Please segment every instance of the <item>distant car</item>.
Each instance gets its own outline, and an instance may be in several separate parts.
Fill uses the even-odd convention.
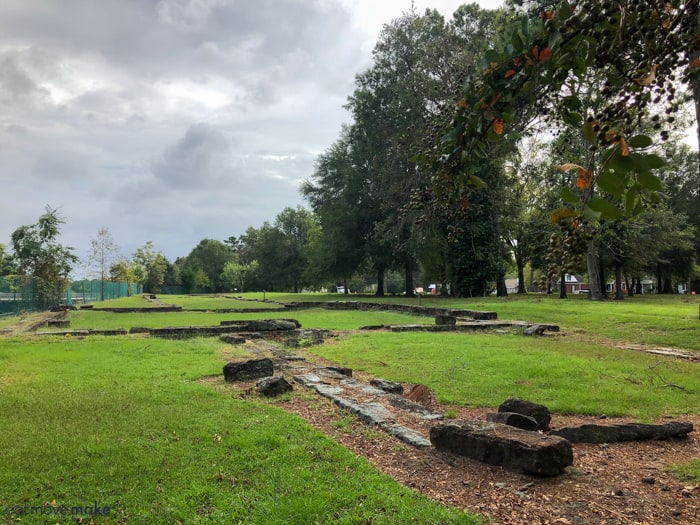
[[[576,292],[578,294],[587,294],[591,291],[588,289],[581,289]]]
[[[337,293],[345,293],[345,287],[343,286],[338,286],[337,289]]]

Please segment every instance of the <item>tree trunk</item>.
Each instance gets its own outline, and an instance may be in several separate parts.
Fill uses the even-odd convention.
[[[625,282],[627,290],[627,293],[629,297],[633,297],[635,294],[635,280],[633,277],[630,283],[630,281],[627,274],[625,272]]]
[[[534,269],[531,265],[530,271],[529,288],[530,293],[535,291],[534,284]]]
[[[600,287],[600,275],[597,262],[597,257],[596,252],[595,243],[592,239],[588,244],[588,249],[586,257],[588,276],[589,274],[589,299],[594,300],[600,300],[603,298]]]
[[[377,289],[375,295],[378,296],[384,296],[385,281],[384,280],[384,269],[382,268],[378,268],[377,271]]]
[[[405,264],[405,292],[406,296],[410,296],[411,297],[415,295],[414,291],[413,276],[413,268],[411,260],[407,260]]]
[[[677,292],[673,289],[672,283],[672,279],[670,277],[666,277],[663,281],[663,289],[661,293],[668,294],[672,294]]]
[[[566,273],[565,272],[561,272],[560,277],[560,299],[567,299],[566,277]]]
[[[657,263],[657,276],[656,274],[657,280],[657,293],[662,293],[663,287],[663,285],[661,263]]]
[[[615,276],[615,300],[619,301],[624,300],[624,295],[622,289],[622,267],[621,263],[616,262],[614,270]]]
[[[524,274],[524,263],[521,257],[516,259],[518,279],[518,287],[517,294],[525,294],[526,290]]]
[[[508,293],[506,284],[505,280],[505,276],[501,275],[500,274],[497,280],[497,297],[507,297]]]
[[[348,285],[347,278],[345,278],[343,279],[344,287],[344,294],[349,294],[349,290]]]
[[[601,259],[599,265],[600,284],[601,294],[601,298],[608,298],[607,290],[607,286],[606,268]]]

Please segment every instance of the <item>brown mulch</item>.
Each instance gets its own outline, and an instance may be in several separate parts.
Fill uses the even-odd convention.
[[[387,475],[437,501],[486,517],[493,524],[561,524],[565,525],[616,524],[700,524],[700,488],[684,484],[667,471],[670,465],[685,463],[700,457],[700,441],[694,432],[686,439],[608,444],[574,444],[574,466],[557,478],[540,478],[513,473],[452,454],[438,451],[432,448],[420,449],[402,443],[395,438],[355,420],[348,423],[348,414],[327,400],[306,395],[294,395],[291,400],[281,403],[281,407],[306,419],[311,425],[368,460]],[[554,414],[552,428],[595,422],[611,424],[630,421],[622,418],[610,418],[604,421],[593,418],[558,416]],[[460,408],[455,419],[485,419],[486,413],[495,409]],[[430,407],[439,412],[456,408],[439,406],[433,399]],[[684,418],[700,429],[700,415]],[[425,435],[431,423],[423,423],[420,429]]]

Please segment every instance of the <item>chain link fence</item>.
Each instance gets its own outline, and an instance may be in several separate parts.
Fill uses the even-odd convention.
[[[118,298],[140,293],[140,286],[136,284],[132,285],[131,290],[127,283],[96,280],[84,280],[72,282],[65,292],[59,290],[53,295],[51,300],[47,301],[46,287],[41,288],[41,284],[31,277],[21,276],[0,277],[0,315],[13,314],[29,311],[39,311],[49,309],[60,304],[71,305],[77,305]]]

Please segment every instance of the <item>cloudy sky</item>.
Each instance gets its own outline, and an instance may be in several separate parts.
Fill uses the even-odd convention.
[[[354,88],[354,75],[370,66],[371,52],[382,25],[410,8],[411,1],[365,0],[1,0],[0,11],[0,243],[9,245],[11,233],[20,225],[35,223],[47,205],[59,209],[66,221],[60,241],[84,257],[100,226],[108,229],[126,257],[149,240],[170,260],[186,255],[203,238],[225,239],[272,220],[285,207],[303,204],[298,185],[313,172],[314,158],[330,146],[349,116],[342,106]],[[461,3],[457,0],[415,0],[417,10],[433,6],[448,18]],[[480,0],[482,7],[498,7],[502,0]]]

